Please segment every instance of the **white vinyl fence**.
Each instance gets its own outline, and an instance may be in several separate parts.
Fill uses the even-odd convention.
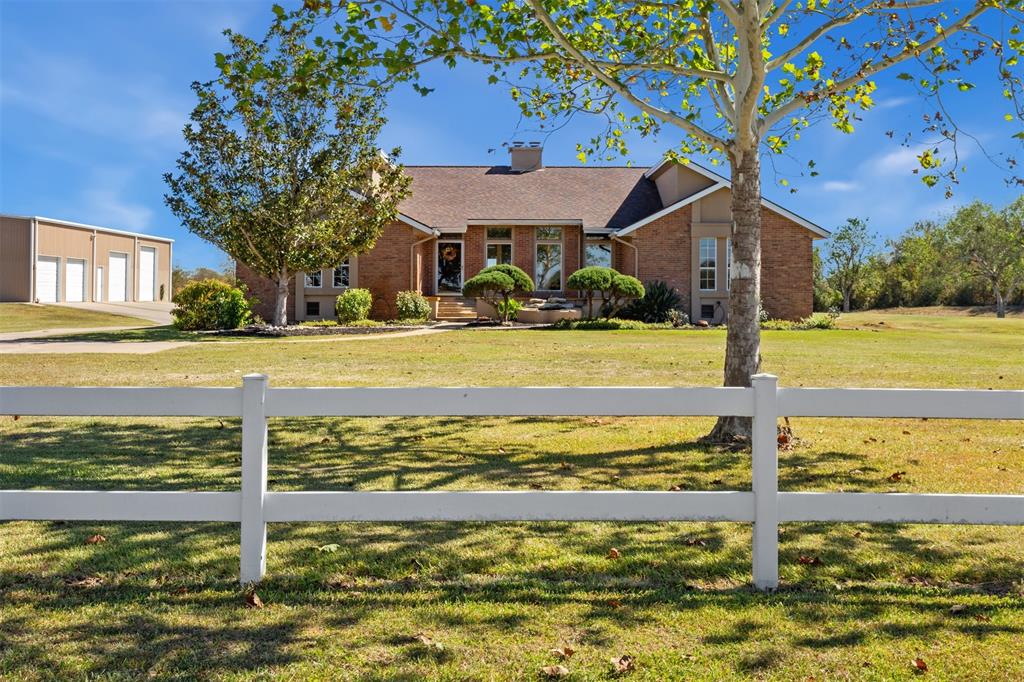
[[[0,414],[54,416],[205,416],[242,418],[242,471],[240,492],[147,492],[0,490],[0,520],[213,521],[241,523],[241,583],[258,582],[265,574],[267,522],[316,521],[724,521],[753,523],[753,582],[761,590],[778,586],[778,525],[785,522],[877,522],[1024,525],[1024,495],[898,494],[803,492],[778,492],[777,423],[779,416],[1024,419],[1024,391],[778,388],[775,375],[755,375],[752,388],[633,388],[617,387],[525,388],[269,388],[266,375],[245,375],[241,388],[106,388],[0,387]],[[267,418],[276,417],[325,416],[729,416],[753,417],[752,491],[711,492],[552,491],[274,492],[267,490]]]

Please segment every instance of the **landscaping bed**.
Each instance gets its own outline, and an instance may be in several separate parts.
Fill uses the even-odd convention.
[[[270,337],[270,338],[304,336],[348,335],[375,334],[382,334],[428,328],[437,325],[436,321],[428,323],[391,323],[346,325],[334,324],[300,324],[283,326],[261,325],[251,325],[242,328],[230,330],[221,330],[211,333],[216,335],[229,336]]]

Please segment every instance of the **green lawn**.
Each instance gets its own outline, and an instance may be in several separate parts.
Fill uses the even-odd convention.
[[[566,664],[575,679],[608,679],[613,656],[635,656],[633,679],[910,679],[912,658],[925,659],[932,679],[1021,679],[1024,674],[1024,528],[790,523],[781,531],[781,591],[765,596],[750,589],[750,527],[742,524],[282,524],[270,526],[268,577],[259,590],[265,609],[247,609],[237,585],[238,527],[220,524],[13,523],[0,526],[0,678],[103,678],[446,680],[538,679],[540,667],[558,662],[550,649],[567,644],[578,651]],[[750,454],[718,451],[695,442],[712,424],[708,419],[626,418],[294,419],[272,421],[270,486],[277,490],[310,489],[750,489]],[[265,371],[275,385],[711,385],[720,381],[722,331],[608,332],[476,331],[367,341],[220,341],[144,356],[4,356],[0,384],[237,385],[245,372]],[[872,312],[842,317],[843,331],[766,332],[763,361],[784,385],[1024,388],[1024,320]],[[799,420],[792,421],[800,442],[779,458],[781,490],[1024,493],[1024,429],[1020,423],[929,420]],[[239,423],[233,419],[0,419],[0,487],[230,490],[238,487]],[[421,632],[444,646],[438,650],[414,639]],[[800,565],[800,555],[820,557],[821,565]],[[85,544],[97,532],[108,541]]]
[[[46,329],[98,328],[102,327],[147,326],[153,324],[146,320],[134,317],[93,311],[65,306],[45,305],[18,303],[0,303],[0,333],[31,331]]]

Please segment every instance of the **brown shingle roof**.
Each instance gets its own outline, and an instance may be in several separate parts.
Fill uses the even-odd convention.
[[[433,228],[461,228],[470,220],[581,220],[585,228],[622,228],[661,209],[662,204],[654,182],[644,177],[644,168],[614,167],[547,167],[542,170],[523,173],[512,172],[508,166],[406,166],[406,172],[412,177],[411,196],[399,207],[402,213]]]

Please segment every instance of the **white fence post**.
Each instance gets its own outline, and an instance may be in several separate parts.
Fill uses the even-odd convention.
[[[250,374],[243,377],[242,406],[241,516],[240,530],[241,543],[240,580],[243,585],[258,582],[264,577],[266,562],[266,524],[264,510],[265,496],[267,488],[267,441],[266,396],[268,376],[260,374]]]
[[[755,508],[753,530],[753,583],[758,590],[772,590],[778,587],[779,578],[778,561],[778,523],[779,519],[777,433],[778,412],[777,377],[769,374],[759,374],[752,377],[755,401],[752,429],[752,486]]]

